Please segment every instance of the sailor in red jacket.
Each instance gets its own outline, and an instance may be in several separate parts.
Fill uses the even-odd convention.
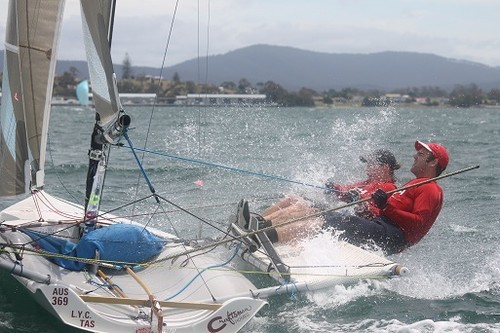
[[[381,216],[372,220],[349,216],[344,218],[337,212],[328,213],[324,216],[325,222],[323,227],[331,227],[345,232],[340,236],[347,241],[359,245],[371,241],[383,249],[386,254],[391,254],[399,252],[419,242],[428,232],[437,218],[443,203],[443,191],[436,182],[430,182],[425,184],[398,192],[389,197],[385,191],[380,189],[371,194],[373,201],[381,210]],[[404,186],[413,184],[439,176],[448,165],[449,157],[447,150],[441,144],[416,141],[415,146],[416,151],[411,171],[417,177],[409,182]]]
[[[383,149],[379,149],[365,156],[360,156],[360,160],[366,164],[366,171],[368,178],[365,180],[346,185],[334,184],[327,183],[326,186],[334,189],[332,194],[342,201],[348,203],[362,199],[370,198],[377,189],[381,189],[386,192],[391,191],[396,189],[396,182],[395,171],[399,169],[400,165],[394,156],[390,151]],[[354,207],[355,215],[369,219],[373,219],[381,215],[381,209],[372,201],[367,201]]]
[[[411,246],[419,242],[427,233],[434,223],[442,207],[443,201],[443,191],[439,185],[435,181],[394,193],[389,199],[385,191],[380,189],[375,192],[372,197],[377,206],[382,209],[382,216],[386,217],[393,222],[402,230],[407,246]],[[411,169],[416,178],[406,183],[403,187],[418,183],[439,176],[447,166],[449,160],[449,156],[444,146],[436,143],[430,143],[426,144],[418,140],[414,145],[417,152],[414,157],[414,163]]]
[[[350,184],[342,185],[335,182],[330,178],[325,185],[327,189],[325,192],[327,199],[335,198],[348,203],[362,199],[370,198],[377,189],[381,189],[387,192],[396,189],[395,171],[399,169],[400,165],[393,154],[389,151],[385,149],[378,149],[373,152],[365,156],[360,156],[361,162],[366,163],[366,169],[367,179]],[[280,223],[328,209],[328,206],[312,202],[304,198],[297,196],[289,196],[272,205],[261,213],[262,218],[276,224]],[[380,209],[371,201],[366,201],[354,207],[355,215],[371,219],[380,216]]]

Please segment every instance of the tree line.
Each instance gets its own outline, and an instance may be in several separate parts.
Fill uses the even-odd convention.
[[[326,91],[318,92],[312,89],[304,87],[297,91],[288,91],[279,84],[272,81],[260,82],[254,85],[245,78],[240,79],[237,83],[229,81],[223,82],[219,85],[198,83],[191,81],[182,81],[178,73],[174,73],[170,80],[162,80],[142,75],[134,76],[130,60],[127,54],[122,64],[122,78],[118,80],[118,91],[125,93],[156,93],[159,100],[165,103],[173,103],[176,96],[195,93],[208,94],[265,94],[269,103],[282,106],[294,106],[313,107],[319,103],[324,105],[341,104],[350,104],[356,99],[362,98],[361,106],[377,106],[390,104],[394,102],[387,94],[397,94],[406,97],[399,103],[414,103],[419,99],[424,98],[426,102],[422,104],[431,106],[441,104],[446,104],[457,107],[467,107],[485,105],[500,105],[500,89],[492,89],[488,92],[482,91],[476,84],[462,85],[456,85],[452,91],[448,92],[442,88],[429,86],[398,89],[388,92],[376,90],[365,91],[354,88],[344,88],[340,90],[331,89]],[[55,78],[53,95],[64,97],[73,97],[75,93],[75,87],[80,82],[78,70],[72,66],[68,71]]]

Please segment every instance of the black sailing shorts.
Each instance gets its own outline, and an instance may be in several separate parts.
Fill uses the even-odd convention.
[[[371,240],[378,246],[388,255],[400,252],[408,247],[402,231],[394,222],[385,217],[378,217],[373,220],[371,220],[351,215],[346,215],[336,212],[330,212],[322,216],[325,218],[324,229],[332,228],[337,231],[342,231],[340,238],[354,245],[361,246],[359,245],[368,244]]]

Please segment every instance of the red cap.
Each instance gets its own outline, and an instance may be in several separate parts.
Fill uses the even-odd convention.
[[[449,161],[449,157],[448,153],[446,149],[443,145],[436,143],[429,143],[427,144],[420,141],[416,141],[415,144],[415,148],[418,152],[421,148],[424,148],[433,154],[436,159],[438,160],[438,164],[441,168],[443,171],[447,166]]]

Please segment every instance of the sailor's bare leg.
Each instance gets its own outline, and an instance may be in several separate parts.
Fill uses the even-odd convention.
[[[281,223],[284,222],[297,219],[303,217],[313,214],[319,211],[318,208],[311,207],[306,205],[299,205],[294,205],[266,216],[263,217],[267,220],[271,220],[273,224]]]
[[[262,216],[265,217],[271,214],[288,207],[294,204],[299,200],[299,196],[288,196],[283,199],[275,203],[261,213]]]
[[[264,211],[261,215],[264,219],[269,220],[276,220],[283,221],[294,218],[307,215],[311,211],[313,204],[312,202],[300,197],[296,196],[286,198],[278,202]]]
[[[288,225],[281,227],[277,227],[276,229],[278,236],[278,242],[283,243],[296,241],[311,237],[316,235],[322,228],[324,221],[322,217],[317,217],[306,220],[292,223]],[[272,222],[273,226],[275,226],[279,223]]]

